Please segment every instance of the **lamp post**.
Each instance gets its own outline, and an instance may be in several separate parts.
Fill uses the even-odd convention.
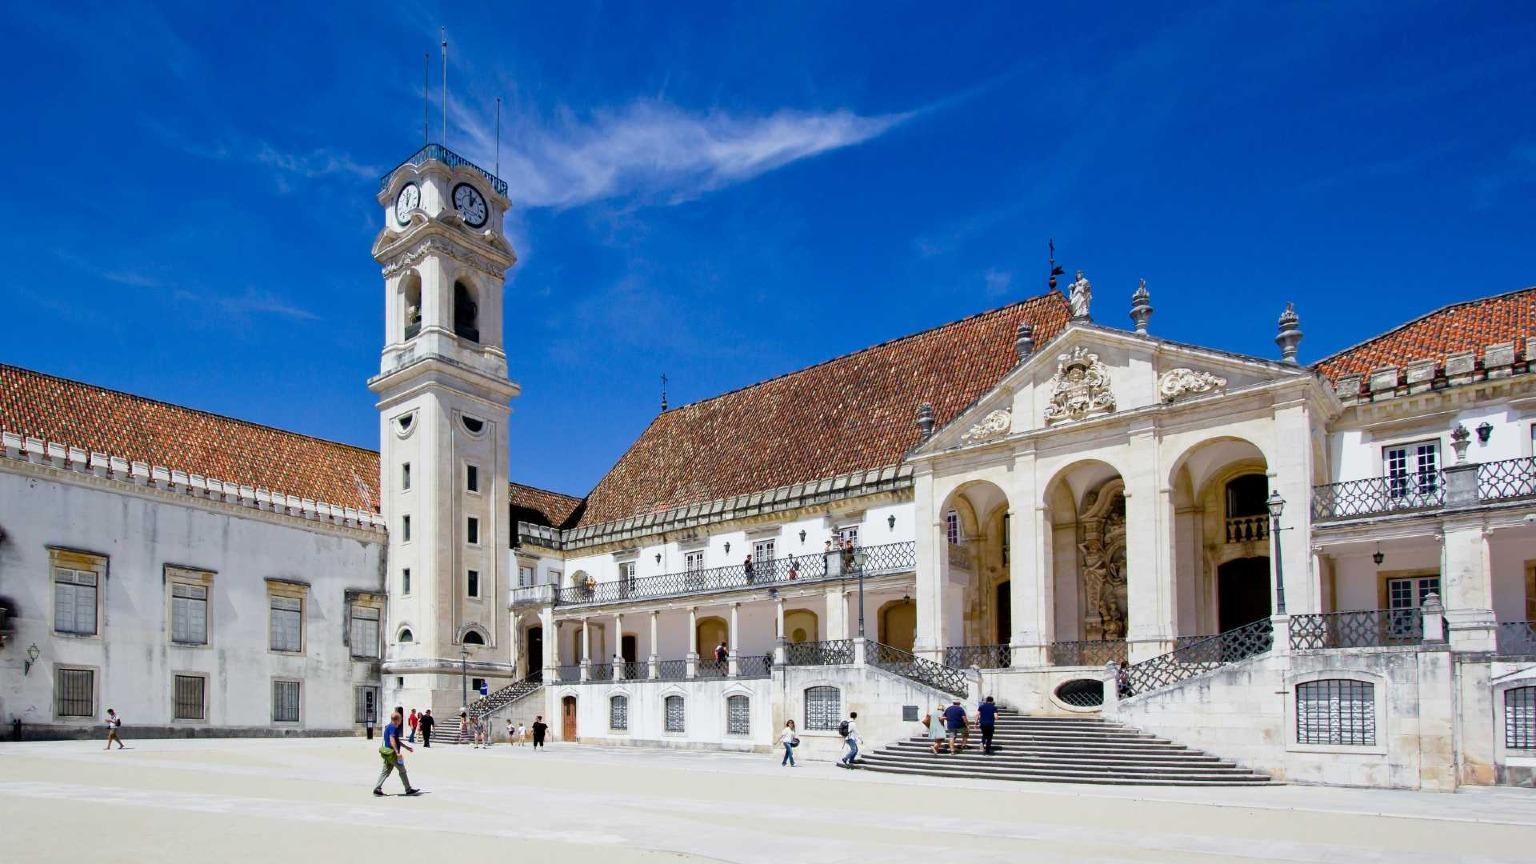
[[[853,555],[853,563],[857,570],[858,586],[858,606],[859,610],[858,625],[858,632],[861,639],[865,638],[865,614],[864,591],[864,566],[867,559],[867,553],[860,549]]]
[[[1275,559],[1276,615],[1286,615],[1286,606],[1283,576],[1283,557],[1280,539],[1280,520],[1285,504],[1285,502],[1276,489],[1270,493],[1266,503],[1271,519],[1271,538]]]
[[[468,706],[467,691],[467,663],[468,651],[466,646],[461,646],[461,674],[462,704],[466,711]]]

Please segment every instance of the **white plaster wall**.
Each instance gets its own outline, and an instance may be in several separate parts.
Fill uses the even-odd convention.
[[[872,667],[835,666],[831,667],[789,667],[775,672],[772,682],[777,700],[774,729],[782,727],[786,719],[795,719],[802,742],[796,753],[797,759],[838,759],[845,747],[836,731],[805,730],[805,690],[815,686],[836,686],[842,691],[842,716],[857,711],[857,725],[864,741],[860,750],[867,752],[924,732],[920,723],[902,720],[904,706],[917,706],[919,718],[940,704],[947,705],[955,697]]]
[[[1454,464],[1454,453],[1449,434],[1459,423],[1471,431],[1486,422],[1494,426],[1489,441],[1485,445],[1473,434],[1467,457],[1471,462],[1488,462],[1532,456],[1531,429],[1536,413],[1527,408],[1517,408],[1504,401],[1465,408],[1448,417],[1440,413],[1417,423],[1409,421],[1393,425],[1382,431],[1346,427],[1329,435],[1329,448],[1333,467],[1332,480],[1336,482],[1384,476],[1382,448],[1389,444],[1435,439],[1440,441],[1441,464]]]
[[[769,679],[720,680],[715,678],[689,681],[634,681],[550,687],[555,733],[560,733],[558,707],[561,698],[573,694],[577,699],[577,733],[581,743],[736,749],[768,748],[774,736],[771,688]],[[751,721],[749,735],[727,735],[726,699],[734,695],[746,695],[750,700]],[[680,694],[685,700],[685,732],[677,733],[665,731],[665,697]],[[609,698],[620,693],[628,697],[628,729],[610,730]]]

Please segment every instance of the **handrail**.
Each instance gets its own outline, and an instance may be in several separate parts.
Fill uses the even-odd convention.
[[[1423,620],[1421,608],[1406,609],[1366,610],[1316,614],[1298,614],[1290,616],[1290,648],[1297,650],[1378,647],[1419,644],[1423,638]]]
[[[1536,457],[1522,457],[1479,464],[1477,472],[1478,495],[1481,500],[1501,500],[1536,496]]]
[[[868,664],[953,695],[964,696],[968,694],[967,676],[965,672],[915,655],[910,652],[873,640],[865,639],[866,660]]]
[[[1100,667],[1110,662],[1120,663],[1125,661],[1128,657],[1126,640],[1084,640],[1055,642],[1050,645],[1048,653],[1050,664],[1056,666],[1085,666]]]
[[[795,666],[841,665],[854,663],[853,643],[851,639],[840,639],[815,642],[789,643],[785,645],[786,665]]]
[[[408,165],[418,167],[430,159],[435,159],[453,167],[467,167],[478,173],[490,183],[499,195],[508,195],[508,183],[490,172],[473,163],[441,144],[432,143],[426,145],[421,149],[385,174],[381,180],[381,192],[388,188],[389,180],[399,169]]]
[[[1505,656],[1514,655],[1536,655],[1536,621],[1501,622],[1496,632],[1496,654]]]
[[[1322,521],[1400,512],[1408,512],[1440,508],[1445,503],[1445,473],[1438,471],[1368,478],[1313,486],[1312,515],[1314,520]]]
[[[1141,695],[1268,651],[1273,647],[1273,623],[1268,617],[1195,642],[1170,652],[1125,667],[1120,689],[1124,695]]]
[[[992,669],[1009,668],[1011,664],[1011,647],[1006,644],[950,646],[944,649],[944,665],[954,669],[967,669],[973,667],[984,669]]]

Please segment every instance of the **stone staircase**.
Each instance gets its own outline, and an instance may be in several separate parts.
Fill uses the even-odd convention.
[[[1272,782],[1270,777],[1218,757],[1099,718],[1028,717],[1010,710],[999,710],[993,755],[981,753],[979,732],[972,728],[971,747],[956,755],[931,753],[931,743],[926,737],[914,737],[863,755],[858,766],[866,770],[902,774],[1043,782],[1066,782],[1118,785],[1252,785]]]
[[[533,694],[542,687],[541,674],[535,674],[506,686],[470,703],[467,709],[470,718],[490,717],[503,708]],[[460,735],[459,717],[455,714],[438,720],[438,724],[433,736],[433,743],[448,745],[473,743],[470,734]],[[504,729],[491,728],[492,741],[500,743],[505,741]]]

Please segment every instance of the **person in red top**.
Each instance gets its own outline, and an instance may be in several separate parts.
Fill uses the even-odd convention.
[[[415,743],[419,722],[419,718],[416,709],[412,708],[408,716],[407,724],[409,729],[408,738],[408,743]]]

